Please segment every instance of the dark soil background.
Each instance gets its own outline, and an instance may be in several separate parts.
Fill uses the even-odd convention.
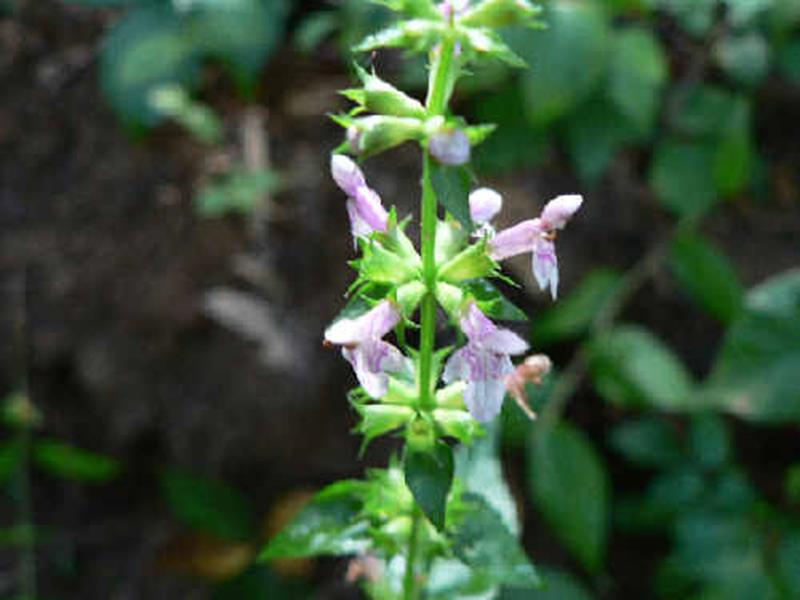
[[[343,360],[321,346],[321,332],[341,305],[351,274],[345,263],[353,255],[342,197],[327,176],[328,155],[341,133],[324,115],[344,106],[336,93],[350,78],[333,47],[304,58],[286,47],[266,71],[258,105],[266,108],[270,157],[286,185],[274,199],[273,219],[257,234],[242,218],[203,220],[195,215],[190,199],[213,156],[181,130],[165,125],[137,142],[127,136],[99,93],[96,64],[98,43],[115,14],[67,7],[48,0],[37,0],[15,17],[0,17],[0,346],[0,393],[9,392],[26,377],[33,400],[45,416],[43,433],[123,460],[125,475],[110,485],[88,486],[34,476],[35,519],[54,533],[39,547],[39,580],[45,597],[96,599],[207,598],[206,584],[167,567],[157,558],[180,531],[159,494],[156,473],[166,464],[226,480],[256,499],[264,513],[288,491],[313,487],[362,471],[357,438],[347,433],[355,422],[344,396],[353,379]],[[670,225],[643,184],[643,156],[622,155],[596,190],[583,190],[563,159],[555,155],[545,167],[491,182],[507,197],[503,225],[528,215],[555,193],[584,192],[588,202],[560,244],[564,293],[588,271],[601,265],[630,266]],[[706,230],[733,259],[747,285],[800,263],[800,211],[796,202],[800,153],[800,96],[781,88],[768,89],[758,108],[758,143],[772,161],[779,195],[762,204],[742,197],[716,213]],[[685,299],[666,275],[638,294],[623,318],[647,323],[680,353],[699,376],[707,370],[723,330]],[[643,598],[665,540],[613,538],[607,598]],[[782,459],[797,458],[796,432],[736,426],[740,456],[767,493],[776,492]],[[366,165],[371,184],[404,214],[415,209],[419,173],[415,152],[406,148]],[[262,339],[246,339],[210,318],[204,308],[208,291],[221,287],[250,299],[266,323]],[[234,154],[238,124],[247,106],[230,95],[230,82],[209,68],[206,100],[224,116]],[[571,404],[569,415],[599,441],[618,416],[584,388]],[[526,517],[526,543],[536,559],[571,564],[534,514]],[[325,597],[347,597],[343,565],[334,562],[312,572]],[[640,487],[643,476],[609,455],[616,491]],[[0,553],[0,597],[13,589],[14,552]],[[521,458],[511,453],[507,465],[514,485],[524,499]],[[528,284],[517,299],[533,312],[546,303]],[[383,464],[391,447],[377,443],[366,455],[366,464]],[[13,506],[5,499],[0,504],[1,523],[13,523]],[[530,285],[526,260],[511,266]],[[571,348],[558,348],[553,360],[567,362]]]

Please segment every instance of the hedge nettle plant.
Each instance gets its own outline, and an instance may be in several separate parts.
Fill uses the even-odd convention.
[[[448,0],[437,5],[431,0],[375,0],[404,16],[397,24],[364,40],[355,50],[371,52],[384,46],[428,53],[430,73],[426,100],[423,104],[372,73],[357,69],[362,86],[342,92],[357,105],[349,114],[334,117],[346,129],[346,140],[329,161],[333,179],[346,196],[352,236],[360,257],[352,263],[357,272],[349,304],[324,333],[325,344],[339,347],[361,385],[350,393],[350,401],[360,415],[359,431],[366,442],[399,429],[405,440],[404,452],[384,470],[371,470],[364,481],[341,481],[328,487],[265,549],[264,558],[325,554],[358,556],[348,573],[363,580],[366,591],[376,598],[456,597],[466,594],[492,594],[499,586],[532,587],[540,580],[504,520],[481,495],[469,492],[454,476],[452,440],[468,446],[499,413],[507,391],[532,418],[526,402],[525,383],[539,383],[551,366],[544,355],[529,355],[515,369],[511,356],[524,356],[530,347],[521,337],[493,321],[525,317],[488,280],[502,277],[498,262],[517,254],[531,253],[534,278],[555,300],[558,282],[555,237],[583,202],[579,195],[561,196],[545,204],[539,215],[497,232],[491,223],[503,201],[496,191],[475,187],[468,166],[471,150],[491,133],[493,125],[470,125],[447,110],[456,83],[474,63],[495,58],[518,67],[523,63],[503,42],[494,29],[507,25],[539,26],[538,8],[523,0]],[[411,140],[422,149],[421,236],[419,252],[404,230],[410,218],[399,220],[394,208],[386,209],[355,161],[386,151]],[[456,329],[456,345],[436,348],[439,307]],[[409,344],[410,330],[417,330],[418,344]],[[394,331],[395,344],[383,339]]]

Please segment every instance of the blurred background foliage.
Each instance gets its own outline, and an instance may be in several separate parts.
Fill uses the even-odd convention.
[[[557,370],[530,398],[541,419],[532,425],[511,402],[502,416],[502,448],[490,451],[497,470],[501,455],[514,483],[499,502],[514,503],[523,517],[527,547],[549,584],[540,593],[504,590],[501,598],[574,599],[636,597],[707,600],[800,598],[800,246],[798,129],[779,112],[800,102],[800,4],[795,0],[549,0],[543,3],[548,30],[501,32],[531,68],[517,73],[499,65],[473,72],[456,101],[473,121],[498,123],[498,130],[478,149],[474,162],[482,183],[506,182],[524,173],[546,180],[548,169],[564,173],[587,196],[586,232],[605,227],[604,206],[591,207],[622,178],[641,207],[625,216],[647,214],[647,221],[632,226],[644,243],[610,239],[635,260],[595,261],[592,248],[583,248],[585,269],[554,306],[534,310],[529,332],[535,347],[553,355]],[[242,150],[232,158],[226,150],[236,135],[230,114],[254,116],[278,86],[305,91],[316,83],[292,77],[290,56],[332,56],[343,88],[354,60],[347,48],[388,21],[388,11],[365,0],[305,3],[287,0],[63,0],[74,11],[101,11],[108,24],[97,44],[97,87],[133,144],[185,131],[209,155],[223,155],[192,190],[194,211],[203,218],[244,215],[249,243],[269,247],[262,221],[272,219],[270,196],[285,189],[270,156],[243,133]],[[270,493],[270,506],[257,508],[252,497],[214,478],[163,465],[152,471],[153,489],[181,528],[161,546],[157,562],[166,571],[209,582],[190,597],[257,598],[357,597],[351,585],[329,583],[344,579],[344,566],[317,567],[307,559],[268,565],[257,561],[258,546],[303,506],[317,480],[296,473],[291,489]],[[11,433],[0,448],[0,475],[17,517],[4,519],[0,542],[24,563],[46,554],[53,531],[39,531],[35,512],[19,492],[33,468],[84,484],[109,485],[127,477],[125,463],[40,435],[10,419]],[[785,271],[768,265],[746,230],[765,221],[787,224],[780,234]],[[426,76],[418,61],[372,56],[365,60],[415,90]],[[215,316],[247,339],[262,339],[240,315],[253,307],[239,297],[232,314],[217,295]],[[745,223],[733,244],[719,244],[719,222]],[[23,18],[27,2],[8,0],[0,5],[3,19]],[[658,304],[652,287],[665,289],[682,307],[677,315],[664,316],[675,304]],[[563,247],[596,243],[602,231],[585,237],[566,232]],[[748,256],[768,278],[741,277],[742,258]],[[332,146],[329,133],[315,137],[320,166]],[[258,498],[258,483],[238,475],[242,489]],[[18,388],[18,371],[4,381],[10,390]],[[52,597],[71,597],[51,582]],[[777,453],[759,446],[775,437]],[[273,122],[261,119],[257,126],[269,133]],[[56,555],[81,559],[57,545]],[[221,86],[229,101],[214,101]],[[19,405],[19,394],[10,396],[6,406]],[[209,64],[221,78],[209,82]],[[689,340],[675,351],[670,341]],[[344,226],[331,234],[346,239]],[[694,352],[692,335],[702,335]]]

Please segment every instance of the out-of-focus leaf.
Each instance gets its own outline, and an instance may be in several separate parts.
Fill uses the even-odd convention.
[[[784,78],[795,86],[800,87],[800,36],[796,36],[781,49],[777,59],[779,71]]]
[[[452,483],[454,470],[454,464],[452,451],[448,445],[438,442],[432,449],[420,451],[407,447],[404,462],[405,480],[417,503],[426,516],[437,529],[443,529],[445,522],[446,504]]]
[[[132,128],[152,126],[164,117],[151,106],[149,96],[154,89],[167,84],[183,85],[191,89],[198,80],[200,65],[199,55],[183,28],[180,20],[169,7],[149,6],[133,11],[127,15],[109,32],[104,40],[100,64],[100,81],[102,90],[112,106],[126,125]]]
[[[506,527],[500,515],[480,496],[469,493],[464,495],[466,513],[463,520],[452,534],[453,550],[456,556],[471,568],[477,576],[494,584],[525,588],[539,587],[542,582],[516,538]]]
[[[638,466],[654,468],[663,468],[680,462],[685,456],[676,432],[670,424],[662,418],[654,415],[648,415],[624,423],[614,428],[611,433],[610,440],[612,447],[630,461]]]
[[[317,494],[309,505],[304,508],[284,529],[269,542],[260,555],[259,560],[268,560],[278,558],[323,555],[344,555],[361,553],[369,547],[368,522],[359,518],[364,501],[365,482],[345,480],[335,483],[327,487]]]
[[[466,170],[460,167],[449,167],[438,164],[432,161],[431,167],[432,171],[431,176],[433,188],[438,202],[469,231],[473,230],[473,225],[470,214],[468,196],[469,196],[470,178]]]
[[[675,238],[672,244],[670,262],[673,272],[682,285],[700,305],[717,318],[726,323],[735,318],[739,313],[743,304],[744,289],[734,268],[727,258],[702,237],[691,233],[685,233]]]
[[[665,410],[684,410],[692,407],[693,382],[686,368],[668,347],[650,332],[640,327],[631,325],[621,325],[599,336],[590,342],[590,365],[596,388],[605,399],[615,404],[632,407],[653,407]]]
[[[38,467],[54,475],[68,479],[85,482],[104,482],[114,478],[119,474],[121,468],[119,462],[115,459],[83,450],[56,440],[43,440],[36,441],[33,448],[33,458]]]
[[[161,485],[164,496],[174,516],[189,527],[224,539],[239,540],[252,539],[257,532],[255,511],[250,501],[236,490],[223,483],[199,477],[174,469],[165,469],[161,475]]]
[[[671,125],[679,134],[705,138],[715,138],[729,124],[729,116],[736,108],[736,96],[721,88],[708,85],[696,85],[685,89],[679,89],[672,93],[679,94],[674,100],[677,110],[672,116]]]
[[[704,391],[710,402],[743,418],[766,422],[800,421],[800,378],[796,377],[800,369],[800,271],[793,270],[771,278],[747,293],[743,314],[731,324]]]
[[[288,7],[284,0],[226,0],[222,2],[205,2],[189,14],[187,26],[187,34],[196,48],[204,55],[218,60],[231,71],[243,91],[251,91],[256,82],[259,71],[281,40]]]
[[[725,197],[744,191],[750,182],[754,167],[755,160],[750,122],[750,114],[751,110],[749,100],[744,97],[738,97],[720,134],[715,152],[713,170],[715,184],[718,192]]]
[[[609,74],[608,95],[615,105],[635,127],[638,136],[647,136],[653,130],[662,96],[662,92],[668,75],[666,58],[662,46],[650,30],[634,27],[622,30],[614,36]]]
[[[294,42],[296,47],[303,53],[309,54],[315,50],[325,39],[336,31],[339,25],[339,19],[336,12],[328,10],[309,13],[298,25],[294,35]]]
[[[496,421],[486,426],[486,435],[469,446],[463,445],[459,447],[455,455],[456,467],[456,474],[459,480],[463,482],[466,491],[482,496],[489,505],[498,512],[508,530],[518,536],[520,532],[520,525],[516,505],[503,475],[499,455],[499,425]]]
[[[152,0],[63,0],[65,4],[90,7],[95,8],[100,8],[126,6],[143,5],[151,2]]]
[[[693,417],[690,424],[688,441],[689,449],[693,457],[701,467],[708,469],[721,467],[729,458],[731,444],[728,431],[723,420],[718,415],[711,413],[704,413]]]
[[[566,339],[573,339],[583,334],[613,296],[620,281],[620,274],[612,269],[601,268],[591,272],[565,297],[560,299],[558,303],[544,312],[534,321],[532,334],[536,345],[546,345]]]
[[[800,529],[795,528],[787,531],[783,534],[777,554],[777,567],[778,573],[785,590],[791,598],[800,596],[800,564]]]
[[[726,36],[720,40],[713,49],[713,54],[716,61],[729,78],[738,83],[750,87],[754,87],[761,83],[768,72],[770,64],[769,47],[765,39],[760,33],[752,31],[743,34]]]
[[[683,142],[667,138],[656,147],[649,175],[649,182],[661,203],[669,210],[681,216],[702,214],[712,207],[717,199],[714,177],[714,147],[704,143]]]
[[[0,485],[9,480],[14,474],[23,456],[23,447],[19,440],[10,439],[3,442],[0,446]]]
[[[531,67],[522,75],[522,89],[526,99],[527,114],[531,122],[538,126],[544,126],[566,115],[595,89],[604,75],[609,51],[611,32],[608,16],[604,9],[595,3],[558,0],[548,4],[543,18],[549,27],[545,31],[515,30],[509,33],[510,44]]]
[[[790,466],[786,473],[785,486],[786,497],[791,503],[800,505],[800,461]]]
[[[295,581],[287,582],[282,580],[267,567],[263,565],[253,565],[242,574],[217,586],[212,595],[212,600],[300,600],[310,597],[310,592],[303,583]]]
[[[198,139],[203,142],[211,144],[219,143],[222,138],[222,123],[212,109],[201,103],[192,100],[185,89],[176,85],[164,85],[153,90],[149,95],[149,100],[152,107],[161,114],[176,121]]]
[[[683,29],[692,35],[697,37],[701,37],[707,34],[713,24],[714,14],[717,4],[717,0],[652,0],[652,4],[666,11],[672,15]]]
[[[277,174],[272,171],[264,170],[253,171],[243,170],[234,170],[227,173],[217,181],[202,189],[195,199],[195,208],[202,217],[215,218],[229,213],[238,214],[250,214],[255,208],[262,197],[278,188],[280,184],[280,180]]]
[[[590,442],[581,431],[563,422],[552,427],[540,428],[535,434],[529,447],[529,483],[536,505],[558,538],[589,572],[597,572],[603,568],[608,530],[610,491],[609,478],[601,458]]]
[[[591,600],[592,597],[576,577],[568,572],[550,568],[541,568],[540,571],[543,584],[541,589],[536,592],[534,596],[536,600]],[[497,600],[527,600],[531,598],[531,591],[504,587]]]
[[[591,98],[577,107],[565,124],[566,139],[570,156],[581,179],[590,185],[596,184],[622,146],[635,138],[636,134],[630,122],[605,97],[597,96]]]

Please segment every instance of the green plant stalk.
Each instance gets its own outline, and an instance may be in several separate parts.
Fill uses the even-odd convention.
[[[424,410],[433,410],[435,403],[432,381],[432,364],[435,347],[436,313],[435,287],[436,283],[435,240],[437,220],[437,200],[432,182],[432,159],[428,150],[423,148],[421,231],[422,275],[427,290],[421,304],[420,315],[419,388],[419,409]],[[448,83],[451,77],[451,69],[453,62],[454,41],[448,38],[443,41],[432,64],[434,71],[427,99],[427,108],[429,116],[442,115],[446,108]],[[408,547],[406,567],[404,577],[404,600],[415,600],[418,596],[416,569],[416,561],[419,550],[419,532],[423,516],[420,507],[415,502],[412,514],[412,524]]]

